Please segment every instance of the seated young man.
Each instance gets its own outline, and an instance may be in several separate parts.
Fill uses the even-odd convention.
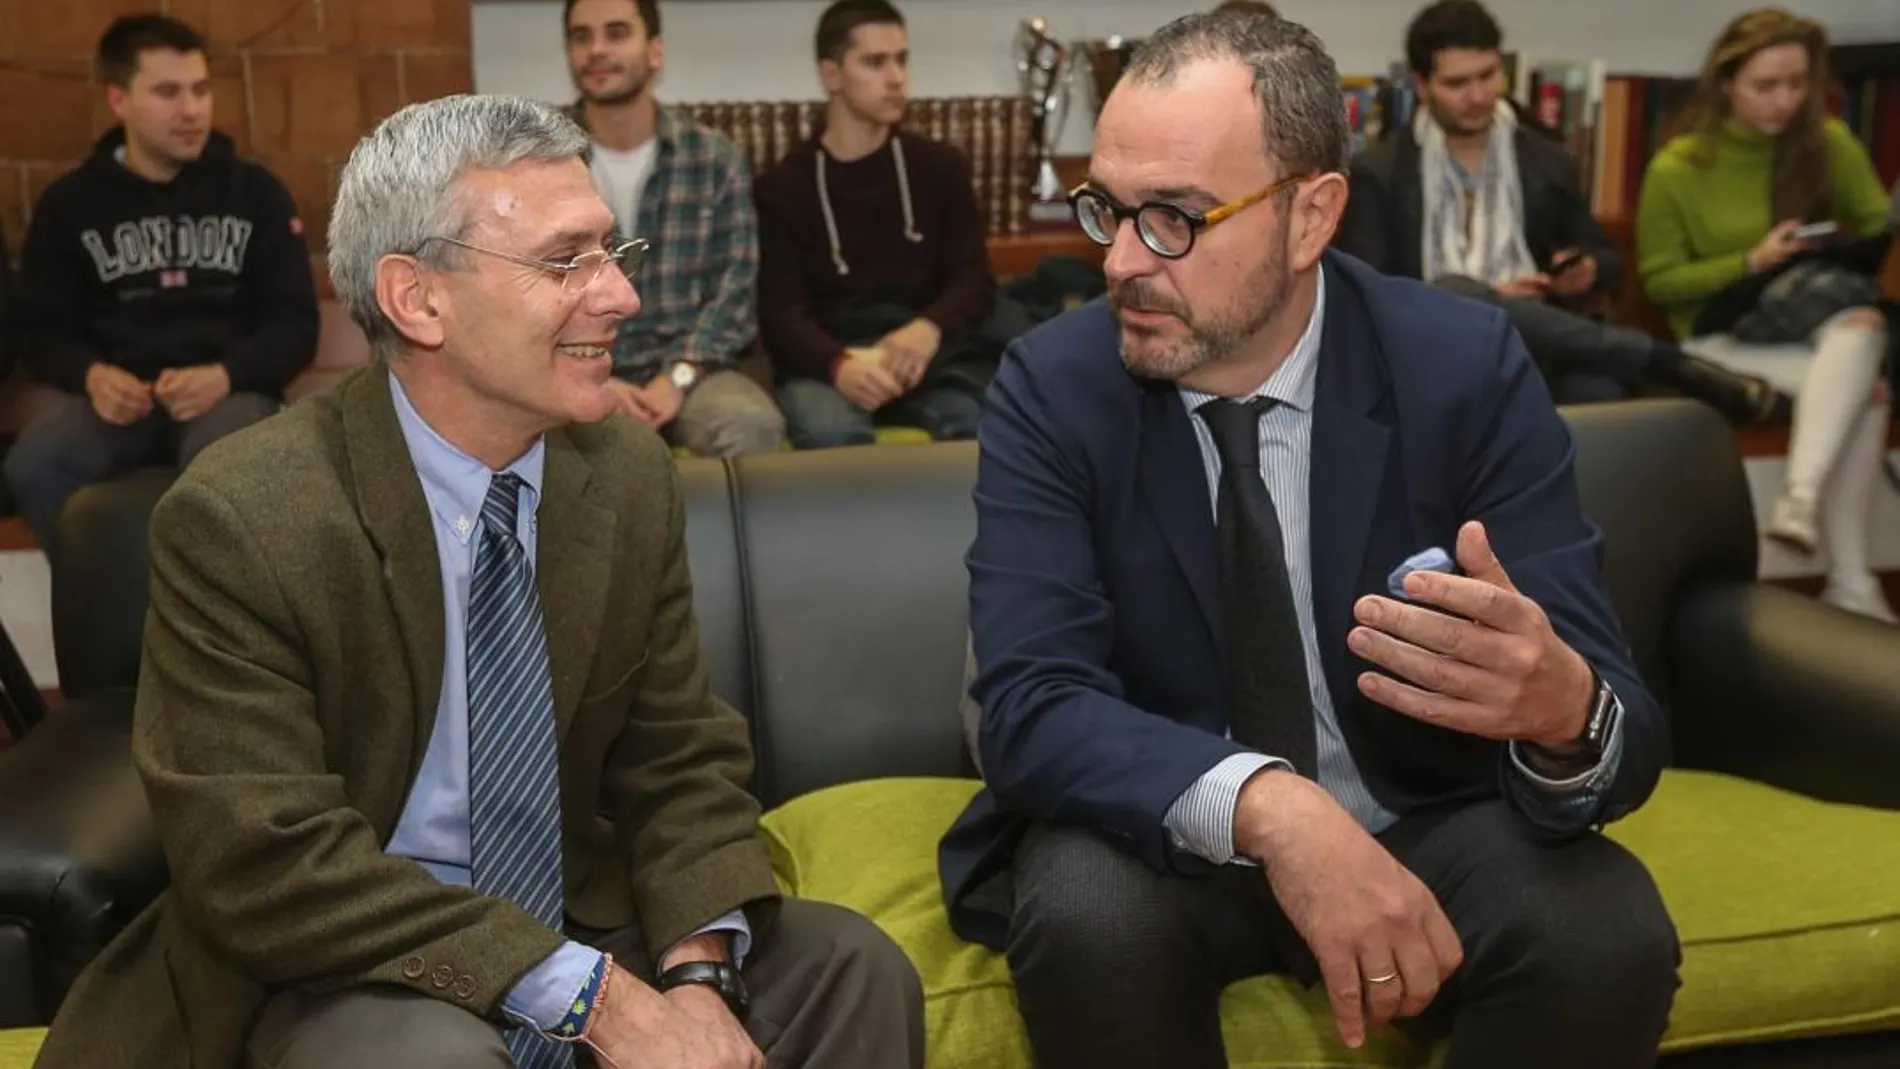
[[[1740,424],[1786,417],[1783,399],[1765,382],[1698,359],[1635,330],[1607,325],[1551,303],[1617,288],[1621,258],[1594,218],[1578,183],[1576,162],[1558,142],[1522,124],[1503,90],[1502,34],[1497,22],[1477,0],[1438,0],[1419,13],[1407,30],[1406,51],[1419,104],[1411,128],[1367,148],[1352,162],[1350,198],[1336,246],[1386,273],[1422,279],[1449,290],[1505,308],[1561,403],[1620,399],[1653,382],[1706,401]]]
[[[1000,356],[1002,330],[991,319],[997,296],[969,164],[958,149],[897,128],[907,106],[908,52],[904,18],[887,0],[836,0],[820,18],[816,36],[817,65],[829,99],[820,131],[755,181],[760,224],[759,314],[762,337],[779,381],[779,399],[794,446],[808,448],[870,443],[879,422],[920,426],[938,440],[974,437],[984,391]]]
[[[658,0],[566,0],[565,25],[569,70],[581,97],[568,113],[591,135],[590,167],[597,190],[614,214],[621,234],[650,242],[639,278],[643,308],[619,326],[614,347],[614,385],[624,412],[696,454],[721,457],[776,450],[784,443],[784,420],[770,395],[736,366],[757,337],[754,304],[758,252],[749,176],[739,151],[721,135],[656,102],[652,85],[665,60]]]
[[[82,487],[144,464],[186,464],[209,443],[278,410],[284,389],[314,355],[318,332],[316,299],[302,223],[284,186],[261,165],[237,159],[231,139],[212,130],[213,104],[203,39],[186,24],[161,15],[120,18],[103,35],[96,54],[109,106],[120,122],[99,140],[90,158],[46,189],[35,210],[25,243],[19,296],[20,352],[35,380],[51,388],[6,460],[5,471],[24,517],[45,549],[65,500]]]

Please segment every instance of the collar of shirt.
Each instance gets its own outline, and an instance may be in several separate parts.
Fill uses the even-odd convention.
[[[450,443],[432,428],[415,409],[396,375],[388,376],[398,421],[413,464],[419,476],[425,496],[442,527],[465,546],[473,535],[494,474],[484,463]],[[525,508],[520,509],[518,537],[524,534],[538,506],[545,463],[545,438],[537,437],[531,447],[504,470],[522,478],[528,493]]]
[[[1267,381],[1248,397],[1270,396],[1285,407],[1304,412],[1310,411],[1314,400],[1319,353],[1326,302],[1326,272],[1323,266],[1317,274],[1314,305],[1305,328],[1288,357]],[[1215,399],[1213,395],[1178,387],[1178,392],[1190,413],[1207,401]]]

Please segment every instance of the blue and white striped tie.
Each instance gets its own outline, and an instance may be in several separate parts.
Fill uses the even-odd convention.
[[[557,932],[563,928],[563,897],[559,786],[553,699],[544,620],[533,571],[516,533],[521,481],[517,474],[494,475],[483,508],[472,577],[467,634],[471,864],[472,885],[481,893],[513,901]],[[572,1049],[529,1028],[514,1028],[507,1033],[507,1045],[519,1069],[571,1069]]]

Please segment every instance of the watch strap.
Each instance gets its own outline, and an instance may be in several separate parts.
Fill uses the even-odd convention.
[[[663,992],[686,985],[697,984],[711,987],[717,991],[736,1015],[743,1015],[747,1005],[747,994],[738,968],[730,963],[715,961],[690,961],[673,966],[660,974],[654,986]]]

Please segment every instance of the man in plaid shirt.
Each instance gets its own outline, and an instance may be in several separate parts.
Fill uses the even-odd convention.
[[[722,457],[780,449],[785,437],[784,418],[770,395],[736,366],[756,337],[757,228],[744,159],[726,138],[655,102],[652,82],[665,57],[657,0],[567,0],[564,13],[568,63],[581,98],[569,112],[594,141],[589,163],[598,190],[625,234],[652,243],[636,285],[642,309],[621,324],[614,347],[614,384],[626,413],[696,454]]]

